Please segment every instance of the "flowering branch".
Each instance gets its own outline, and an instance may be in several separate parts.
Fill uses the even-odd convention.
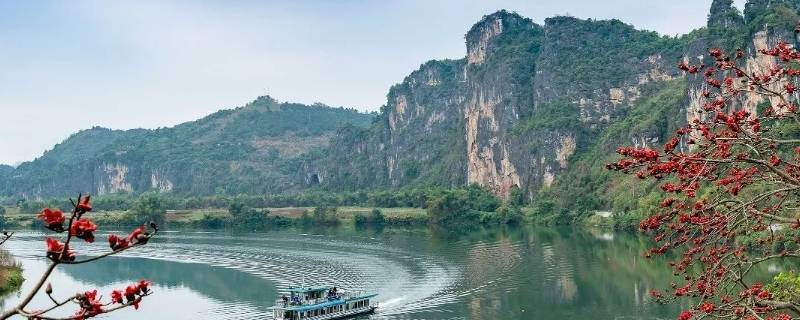
[[[666,195],[659,204],[659,208],[640,223],[639,228],[651,235],[656,245],[645,253],[646,257],[665,256],[668,251],[678,253],[670,265],[683,281],[671,285],[672,294],[654,291],[650,294],[660,302],[668,302],[681,298],[694,298],[693,307],[682,312],[678,318],[683,320],[708,318],[785,320],[800,316],[800,296],[777,295],[770,285],[765,286],[746,277],[757,266],[768,261],[800,258],[800,218],[797,211],[800,201],[800,135],[796,130],[800,120],[798,114],[796,86],[800,76],[800,53],[785,42],[780,42],[774,47],[758,52],[773,59],[774,64],[760,70],[756,67],[742,68],[747,59],[742,49],[729,56],[717,48],[709,49],[709,56],[715,61],[712,66],[694,65],[682,60],[677,67],[690,75],[701,74],[705,77],[698,110],[688,110],[694,118],[676,131],[673,137],[659,150],[643,147],[621,147],[616,151],[623,157],[606,168],[660,182],[660,188]],[[744,105],[745,98],[749,101],[758,101],[758,106]]]
[[[6,311],[0,315],[0,319],[7,319],[15,315],[19,315],[31,319],[80,320],[97,316],[132,306],[137,309],[143,298],[152,294],[148,281],[142,280],[121,290],[113,290],[110,295],[111,301],[103,303],[95,290],[75,294],[63,300],[59,300],[53,297],[53,286],[48,283],[45,289],[45,293],[53,304],[51,307],[41,310],[26,310],[29,304],[46,283],[49,277],[59,264],[80,264],[87,263],[120,253],[129,249],[147,244],[150,239],[158,233],[158,226],[151,222],[148,229],[145,225],[137,227],[126,238],[111,234],[108,239],[111,251],[97,256],[81,260],[76,260],[76,253],[71,247],[71,243],[74,238],[81,239],[88,243],[93,243],[95,239],[94,233],[97,229],[97,225],[89,219],[82,216],[92,210],[89,196],[78,195],[77,203],[70,198],[73,207],[68,219],[61,210],[46,208],[37,216],[43,223],[46,228],[57,233],[67,233],[64,242],[50,237],[46,237],[46,256],[51,262],[29,293],[27,293],[13,309]],[[77,304],[79,308],[72,316],[64,317],[52,317],[47,314],[70,303]],[[0,245],[13,235],[4,233],[5,238]]]

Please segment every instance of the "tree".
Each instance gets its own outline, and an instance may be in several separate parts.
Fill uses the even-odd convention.
[[[153,221],[157,224],[163,224],[165,220],[166,209],[164,208],[163,201],[159,195],[151,192],[147,192],[140,195],[129,210],[132,219],[139,221]]]
[[[339,223],[340,221],[338,217],[338,207],[333,207],[322,206],[314,208],[312,217],[314,225],[334,225]]]
[[[376,208],[374,208],[371,212],[369,219],[369,222],[374,225],[379,226],[385,224],[385,216],[380,209]]]
[[[661,302],[690,298],[692,307],[679,314],[679,319],[721,318],[732,319],[789,319],[800,317],[800,292],[785,287],[793,275],[787,274],[767,285],[756,282],[750,275],[759,265],[783,261],[796,263],[799,257],[800,222],[796,208],[800,203],[800,118],[797,113],[798,98],[794,89],[800,75],[800,53],[783,41],[774,47],[759,52],[761,61],[771,58],[775,64],[764,69],[741,67],[748,60],[742,49],[729,56],[719,49],[708,50],[712,65],[691,65],[685,60],[679,63],[679,68],[692,76],[702,73],[706,87],[699,96],[699,110],[688,110],[693,117],[659,150],[643,147],[621,147],[617,150],[622,158],[606,167],[645,179],[656,179],[664,195],[657,210],[640,222],[640,229],[650,234],[656,245],[645,253],[646,257],[670,258],[675,275],[680,277],[668,292],[653,291],[651,295]],[[760,102],[758,108],[744,109],[744,100]]]
[[[45,255],[51,262],[33,287],[16,305],[0,314],[0,319],[7,319],[17,315],[31,319],[60,319],[79,320],[97,316],[132,306],[137,309],[142,300],[153,293],[147,280],[142,280],[119,290],[114,290],[107,296],[111,299],[106,302],[102,301],[103,297],[95,290],[73,293],[65,298],[56,298],[53,287],[47,280],[57,266],[64,264],[73,265],[88,263],[111,256],[132,248],[144,245],[158,232],[157,224],[150,222],[149,229],[144,225],[136,228],[125,238],[113,234],[109,235],[108,241],[111,251],[88,258],[78,259],[78,254],[73,250],[74,246],[73,240],[81,239],[87,243],[93,243],[95,239],[94,234],[98,226],[90,219],[84,216],[93,209],[88,195],[84,197],[79,195],[76,203],[70,199],[73,211],[67,216],[60,209],[44,208],[38,216],[46,228],[57,233],[66,233],[63,242],[53,237],[47,237]],[[44,286],[46,295],[54,303],[51,307],[40,310],[29,310],[28,305]],[[61,317],[48,316],[51,312],[70,304],[72,302],[79,307],[73,316]],[[3,232],[3,237],[0,241],[0,246],[12,237],[12,233]]]

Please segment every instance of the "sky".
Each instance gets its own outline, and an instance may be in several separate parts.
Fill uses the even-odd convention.
[[[545,18],[558,15],[603,19],[617,18],[636,27],[669,35],[684,34],[705,24],[711,0],[673,0],[665,1],[619,0],[609,1],[587,0],[447,0],[373,1],[369,0],[201,1],[140,0],[120,1],[22,1],[0,0],[0,163],[13,165],[32,160],[76,131],[97,126],[119,129],[166,127],[193,120],[218,110],[241,106],[261,95],[270,95],[281,101],[324,104],[374,112],[384,103],[389,86],[399,82],[422,63],[432,59],[461,58],[465,55],[464,34],[484,15],[503,9],[514,11],[541,24]],[[734,1],[741,10],[745,0]]]

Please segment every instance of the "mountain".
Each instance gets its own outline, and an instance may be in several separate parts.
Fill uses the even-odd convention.
[[[454,186],[475,183],[488,187],[497,194],[519,202],[548,201],[572,211],[609,210],[624,212],[644,206],[653,187],[638,187],[628,178],[613,176],[602,167],[613,158],[615,148],[621,144],[657,147],[679,126],[687,122],[701,105],[698,99],[705,86],[702,77],[684,75],[675,67],[680,60],[701,58],[711,65],[706,48],[719,47],[728,50],[742,48],[752,54],[783,39],[794,41],[793,27],[799,20],[800,1],[749,0],[743,15],[730,0],[714,0],[709,11],[707,26],[680,37],[668,37],[640,30],[617,20],[585,20],[568,17],[553,17],[539,25],[514,13],[500,11],[484,17],[466,35],[466,57],[459,60],[429,61],[389,91],[387,103],[371,128],[345,130],[334,138],[326,157],[317,161],[307,172],[327,190],[352,190],[434,185]],[[747,64],[753,72],[769,68],[772,57],[759,55]],[[742,108],[755,108],[760,101],[746,96],[740,103]]]
[[[248,193],[278,193],[308,190],[342,191],[478,184],[517,202],[548,201],[573,211],[604,210],[623,212],[642,207],[652,187],[635,187],[632,181],[612,175],[602,168],[619,144],[659,146],[674,129],[693,117],[704,85],[702,77],[685,75],[675,67],[681,59],[706,59],[707,47],[742,48],[751,53],[783,39],[794,41],[793,27],[800,19],[800,0],[749,0],[742,14],[730,0],[713,0],[706,26],[676,38],[641,30],[617,20],[586,20],[563,16],[546,19],[543,26],[512,12],[501,11],[485,16],[465,34],[466,51],[463,59],[427,61],[388,91],[386,103],[374,117],[342,109],[277,103],[264,97],[241,109],[221,111],[203,119],[166,129],[117,131],[97,128],[79,132],[38,159],[18,166],[11,174],[0,172],[1,194],[18,197],[47,197],[77,190],[105,192],[158,190],[175,194]],[[753,71],[769,67],[771,57],[759,55],[748,64]],[[754,108],[760,101],[745,96],[740,103],[742,108]]]
[[[610,125],[624,120],[634,105],[664,83],[680,80],[675,64],[685,51],[689,42],[688,37],[678,38],[663,37],[653,32],[640,31],[617,20],[601,21],[561,17],[549,18],[542,27],[514,13],[500,11],[482,18],[466,35],[467,54],[464,59],[452,61],[429,61],[389,91],[387,103],[376,122],[369,128],[348,130],[336,137],[326,158],[320,159],[312,174],[323,178],[323,186],[334,190],[415,185],[460,185],[475,183],[486,186],[505,198],[516,192],[531,198],[543,187],[551,187],[562,172],[570,170],[570,160],[596,143]],[[630,139],[650,139],[633,135]]]
[[[3,193],[25,198],[43,198],[89,192],[96,194],[123,192],[141,192],[151,190],[181,195],[223,193],[275,193],[296,189],[303,185],[303,180],[299,178],[303,162],[311,154],[325,148],[337,129],[345,125],[364,127],[371,123],[373,116],[349,109],[278,102],[266,95],[240,108],[219,111],[201,119],[172,127],[152,130],[138,129],[122,131],[96,127],[74,134],[33,161],[20,164],[12,173],[0,167],[0,180]]]

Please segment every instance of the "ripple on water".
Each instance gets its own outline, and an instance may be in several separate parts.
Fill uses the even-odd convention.
[[[333,285],[350,290],[377,292],[381,307],[380,314],[372,318],[395,318],[413,310],[436,309],[439,305],[454,302],[461,294],[452,289],[463,270],[439,258],[392,247],[376,239],[364,238],[342,240],[327,235],[281,233],[277,234],[259,234],[258,237],[196,232],[170,232],[159,235],[158,239],[147,246],[124,252],[121,256],[154,259],[179,263],[196,263],[236,270],[270,281],[280,290],[306,283]],[[192,319],[245,319],[262,318],[272,299],[261,305],[251,305],[238,301],[216,301],[207,308],[202,308],[192,315]],[[25,260],[35,259],[41,256],[43,234],[36,232],[20,232],[9,246],[15,255]],[[105,251],[102,241],[95,245],[86,247],[80,246],[79,251],[92,255]],[[104,235],[98,235],[98,239],[103,239]]]

